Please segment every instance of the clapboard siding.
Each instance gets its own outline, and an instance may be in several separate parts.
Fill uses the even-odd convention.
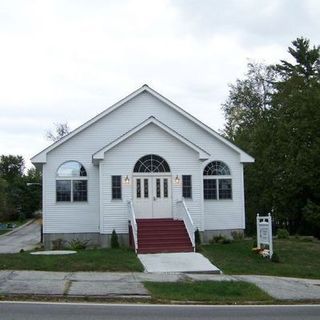
[[[153,124],[150,124],[105,154],[105,158],[100,164],[101,174],[101,192],[103,224],[101,232],[109,234],[114,229],[119,233],[127,232],[128,228],[128,200],[132,199],[132,174],[135,163],[143,156],[147,154],[156,154],[162,157],[168,162],[172,176],[172,193],[173,215],[176,215],[176,202],[182,198],[182,184],[176,185],[173,178],[177,175],[186,174],[192,175],[195,182],[193,201],[190,201],[190,212],[196,224],[200,226],[202,213],[199,209],[201,200],[200,196],[199,171],[200,162],[198,153],[183,144],[160,128]],[[130,178],[130,185],[122,185],[122,200],[111,200],[111,175],[121,175],[123,179],[127,174]]]
[[[186,201],[196,223],[200,230],[210,230],[230,226],[234,228],[242,228],[244,221],[242,175],[242,166],[238,153],[218,140],[196,124],[179,113],[147,92],[143,92],[60,145],[47,154],[47,163],[43,165],[44,183],[44,233],[92,232],[98,232],[100,227],[102,233],[109,233],[113,226],[120,232],[124,232],[127,221],[126,213],[126,203],[111,202],[107,196],[110,192],[110,174],[129,175],[136,160],[146,154],[163,152],[162,156],[173,165],[171,174],[192,174],[194,199]],[[92,162],[92,155],[98,150],[133,128],[150,116],[153,116],[211,154],[211,160],[222,160],[231,168],[233,181],[233,200],[229,201],[203,202],[202,189],[202,171],[205,165],[197,159],[195,167],[196,152],[191,149],[157,127],[147,127],[132,137],[132,145],[128,148],[128,142],[130,138],[105,154],[105,160],[99,166],[94,166]],[[86,168],[88,175],[88,203],[55,203],[55,177],[57,168],[64,162],[69,160],[75,160],[81,162]],[[173,185],[174,202],[181,194],[181,188]],[[131,186],[124,186],[124,197],[129,198],[131,194]],[[122,157],[111,161],[112,154],[123,150]],[[100,203],[100,192],[104,195]],[[104,180],[99,182],[99,174]],[[121,161],[129,161],[131,166],[127,163]],[[147,140],[142,143],[143,138]],[[160,136],[155,135],[156,131]]]

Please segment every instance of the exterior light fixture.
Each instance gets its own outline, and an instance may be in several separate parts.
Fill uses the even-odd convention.
[[[175,179],[175,183],[178,184],[180,183],[180,179],[178,175],[176,175]]]
[[[124,183],[127,184],[129,184],[130,180],[128,175],[126,175],[124,179]]]

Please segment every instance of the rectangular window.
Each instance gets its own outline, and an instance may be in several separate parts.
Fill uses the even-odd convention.
[[[121,192],[121,176],[112,176],[112,199],[121,199],[122,195]]]
[[[148,179],[144,179],[144,198],[148,198],[149,196],[149,183],[148,185],[149,180]]]
[[[136,196],[137,198],[141,198],[141,179],[137,179],[136,182]]]
[[[191,175],[182,175],[182,196],[185,198],[192,198],[192,180]]]
[[[164,198],[168,198],[168,180],[166,177],[163,181],[163,190]]]
[[[208,199],[215,200],[217,199],[217,192],[216,179],[205,179],[203,180],[204,184],[204,199]]]
[[[59,202],[70,202],[71,200],[71,181],[69,180],[57,180],[56,183],[56,201]]]
[[[232,199],[232,186],[231,179],[219,179],[219,199]]]
[[[156,181],[156,194],[157,198],[160,198],[161,196],[161,190],[160,179],[157,178]]]
[[[73,180],[73,201],[87,201],[87,181],[85,180]]]

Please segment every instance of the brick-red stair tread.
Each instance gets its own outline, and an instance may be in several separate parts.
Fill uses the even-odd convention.
[[[138,231],[138,253],[150,253],[173,252],[192,252],[193,248],[183,221],[166,218],[162,219],[137,219]]]

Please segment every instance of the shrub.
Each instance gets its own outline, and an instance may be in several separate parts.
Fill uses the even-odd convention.
[[[57,239],[52,241],[52,250],[63,250],[65,246],[65,240],[64,240],[60,238]]]
[[[273,252],[273,254],[271,258],[271,261],[275,263],[280,263],[280,259],[279,255],[275,252]]]
[[[225,238],[220,242],[223,244],[228,244],[232,243],[232,240],[227,238]]]
[[[111,240],[111,248],[119,248],[118,236],[115,230],[112,231]]]
[[[233,240],[240,241],[238,240],[243,240],[244,238],[244,233],[240,231],[232,231],[231,234],[233,238]]]
[[[210,243],[223,243],[227,240],[228,240],[226,237],[220,234],[218,235],[213,237],[211,241],[210,239]]]
[[[289,231],[288,233],[287,229],[283,229],[285,228],[281,229],[278,229],[277,231],[277,235],[278,239],[288,239],[289,237]]]
[[[87,246],[89,242],[89,240],[72,239],[72,240],[68,242],[68,248],[74,250],[81,250],[86,249]]]
[[[196,245],[201,245],[201,240],[200,233],[199,229],[196,229],[195,234],[195,241]]]
[[[253,239],[253,248],[256,248],[257,246],[257,239],[255,239],[257,238]]]

